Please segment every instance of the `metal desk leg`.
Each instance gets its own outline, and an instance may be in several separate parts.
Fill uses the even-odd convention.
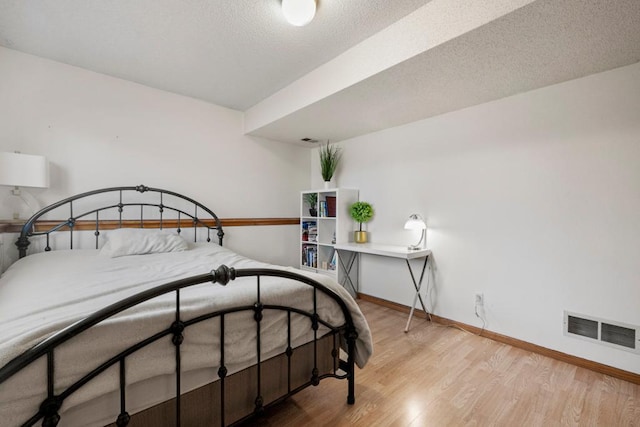
[[[356,258],[359,254],[356,252],[350,252],[351,255],[347,261],[347,265],[345,265],[339,251],[338,256],[339,262],[342,268],[345,272],[345,276],[341,284],[345,288],[347,283],[349,284],[354,293],[354,297],[357,297],[357,287],[353,283],[351,279],[350,273]]]
[[[429,260],[429,255],[425,259],[420,277],[419,282],[416,282],[414,274],[408,259],[406,261],[416,292],[412,306],[406,326],[404,333],[408,332],[410,325],[412,317],[414,313],[417,301],[420,300],[421,305],[424,312],[428,313],[425,306],[424,302],[421,297],[420,292],[424,276],[425,271]],[[427,290],[429,286],[430,277],[428,279]]]

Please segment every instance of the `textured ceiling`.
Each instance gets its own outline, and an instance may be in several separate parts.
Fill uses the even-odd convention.
[[[20,51],[221,105],[245,112],[245,131],[251,135],[300,144],[301,138],[338,141],[640,61],[640,0],[318,0],[318,14],[307,27],[288,26],[280,12],[280,0],[0,0],[0,45]]]
[[[26,1],[0,0],[0,45],[20,51],[165,90],[205,100],[216,104],[243,111],[354,45],[428,2],[428,0],[319,0],[316,17],[309,25],[299,28],[287,24],[282,15],[279,0],[32,0]]]
[[[405,61],[309,104],[291,111],[250,132],[271,139],[296,143],[302,138],[338,141],[407,123],[630,64],[640,61],[640,0],[536,0],[501,17],[418,54]]]

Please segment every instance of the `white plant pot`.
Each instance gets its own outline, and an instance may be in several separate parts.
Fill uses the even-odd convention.
[[[324,189],[338,188],[337,187],[335,174],[331,179],[330,181],[324,181]]]

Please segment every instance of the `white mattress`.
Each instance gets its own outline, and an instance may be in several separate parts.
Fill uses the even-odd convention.
[[[95,250],[56,251],[32,255],[17,262],[8,269],[0,280],[0,366],[55,332],[110,304],[151,287],[177,279],[207,272],[223,264],[237,268],[280,268],[309,276],[332,289],[346,301],[359,334],[354,358],[361,368],[372,353],[371,337],[366,321],[352,298],[342,287],[326,276],[267,264],[248,259],[215,244],[197,244],[188,251],[112,258],[103,257]],[[56,392],[68,386],[106,358],[128,347],[140,339],[166,328],[175,318],[175,292],[128,310],[64,344],[56,353]],[[168,337],[127,359],[127,410],[133,413],[174,396],[174,386],[170,380],[175,368],[174,349]],[[186,329],[182,352],[183,392],[215,380],[220,351],[213,350],[219,345],[219,320],[210,320]],[[118,413],[117,398],[117,367],[112,367],[109,374],[99,376],[65,401],[61,411],[61,425],[102,425],[115,419],[104,419],[103,409]],[[18,425],[33,414],[45,395],[45,360],[39,360],[0,386],[0,418],[6,426]],[[231,305],[252,305],[256,300],[255,278],[243,278],[230,282],[226,287],[216,284],[203,284],[181,291],[181,318],[185,320]],[[225,360],[230,375],[256,362],[255,342],[256,328],[252,313],[237,313],[225,317],[225,343],[232,341],[245,345],[225,346]],[[309,287],[286,279],[262,278],[261,299],[263,303],[290,305],[308,310],[312,307]],[[265,310],[262,326],[262,347],[263,359],[282,352],[286,346],[286,334],[280,333],[286,325],[283,314]],[[318,311],[322,318],[339,325],[343,315],[334,302],[325,297],[318,297]],[[309,320],[293,315],[294,324],[292,337],[295,347],[310,340]]]

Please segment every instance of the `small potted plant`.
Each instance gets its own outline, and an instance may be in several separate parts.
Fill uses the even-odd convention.
[[[334,175],[341,157],[341,148],[334,144],[330,144],[327,140],[327,143],[321,146],[319,150],[319,154],[322,177],[325,183],[325,189],[330,187],[329,183]]]
[[[371,204],[363,201],[359,201],[352,204],[349,209],[349,213],[352,218],[359,223],[359,231],[354,231],[354,241],[357,243],[366,243],[368,239],[366,231],[362,231],[362,224],[367,222],[371,220],[374,214],[373,208]]]
[[[317,208],[318,194],[314,192],[315,193],[305,193],[303,197],[305,202],[309,205],[309,212],[310,216],[316,217],[317,215]]]

